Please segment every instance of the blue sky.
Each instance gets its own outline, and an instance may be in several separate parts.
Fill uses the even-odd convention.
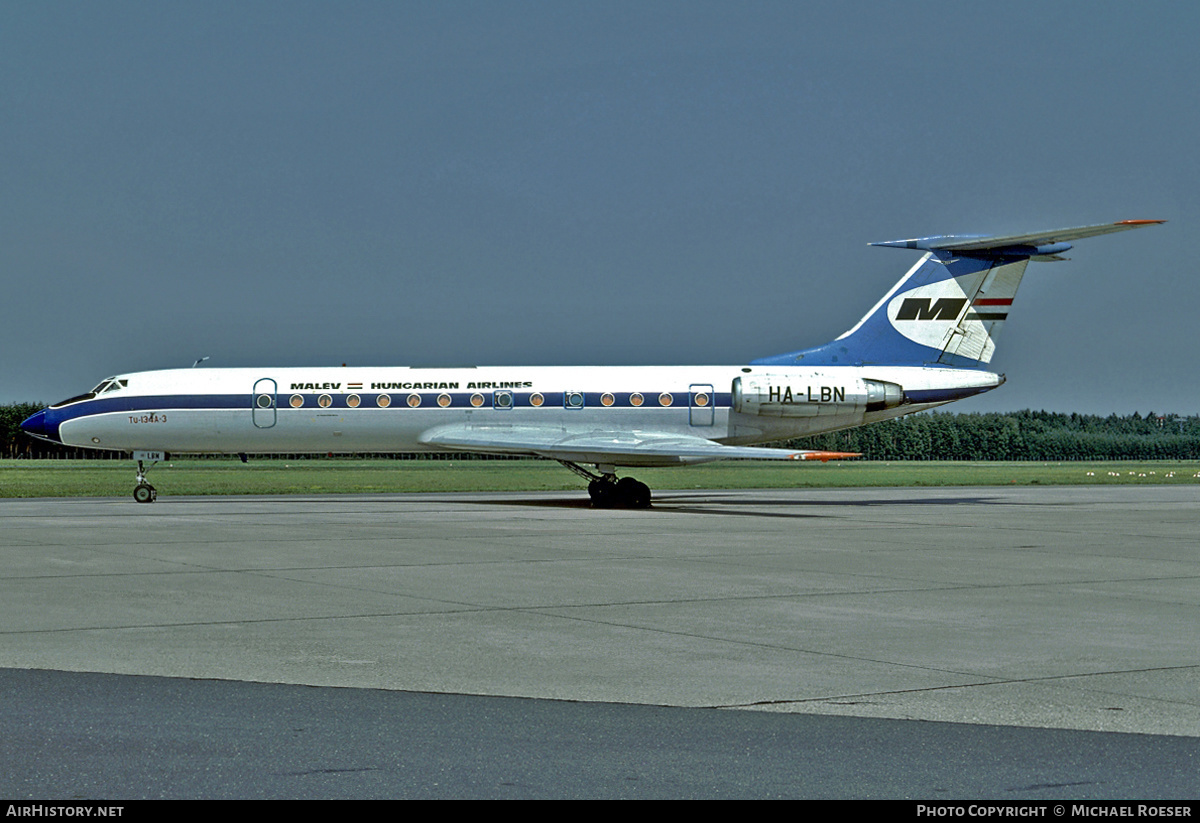
[[[942,233],[1004,233],[1138,218],[1169,219],[1168,225],[1079,242],[1069,263],[1031,265],[992,365],[1010,380],[997,392],[953,406],[957,409],[1200,413],[1200,382],[1192,358],[1200,288],[1189,242],[1199,217],[1200,5],[1180,3],[453,2],[12,2],[0,7],[0,268],[7,284],[0,334],[0,402],[62,400],[118,372],[182,366],[208,355],[208,366],[735,363],[824,342],[849,328],[916,259],[912,252],[867,247],[868,242]]]

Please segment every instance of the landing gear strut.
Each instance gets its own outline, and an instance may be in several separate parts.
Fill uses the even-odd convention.
[[[597,466],[601,473],[596,474],[570,461],[558,460],[562,465],[589,481],[588,488],[592,506],[596,508],[630,508],[634,509],[649,508],[651,499],[651,490],[647,485],[630,477],[617,478],[611,466]]]

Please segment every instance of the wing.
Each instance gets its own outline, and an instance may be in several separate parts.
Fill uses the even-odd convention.
[[[579,463],[590,463],[620,466],[661,466],[729,459],[824,460],[856,457],[860,455],[850,453],[729,446],[691,435],[649,431],[567,430],[559,427],[481,425],[450,425],[427,431],[420,439],[422,443],[447,449],[483,453],[534,456]]]

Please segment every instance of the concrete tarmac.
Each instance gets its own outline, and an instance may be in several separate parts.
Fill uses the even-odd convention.
[[[1200,485],[1133,487],[662,491],[648,511],[592,511],[583,492],[259,497],[162,497],[151,506],[125,499],[13,500],[0,503],[0,667],[674,707],[702,707],[1200,738]]]

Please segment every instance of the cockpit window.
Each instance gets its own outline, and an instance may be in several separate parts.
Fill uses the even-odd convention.
[[[94,389],[92,393],[97,395],[127,387],[128,379],[119,379],[112,377],[105,380]]]

